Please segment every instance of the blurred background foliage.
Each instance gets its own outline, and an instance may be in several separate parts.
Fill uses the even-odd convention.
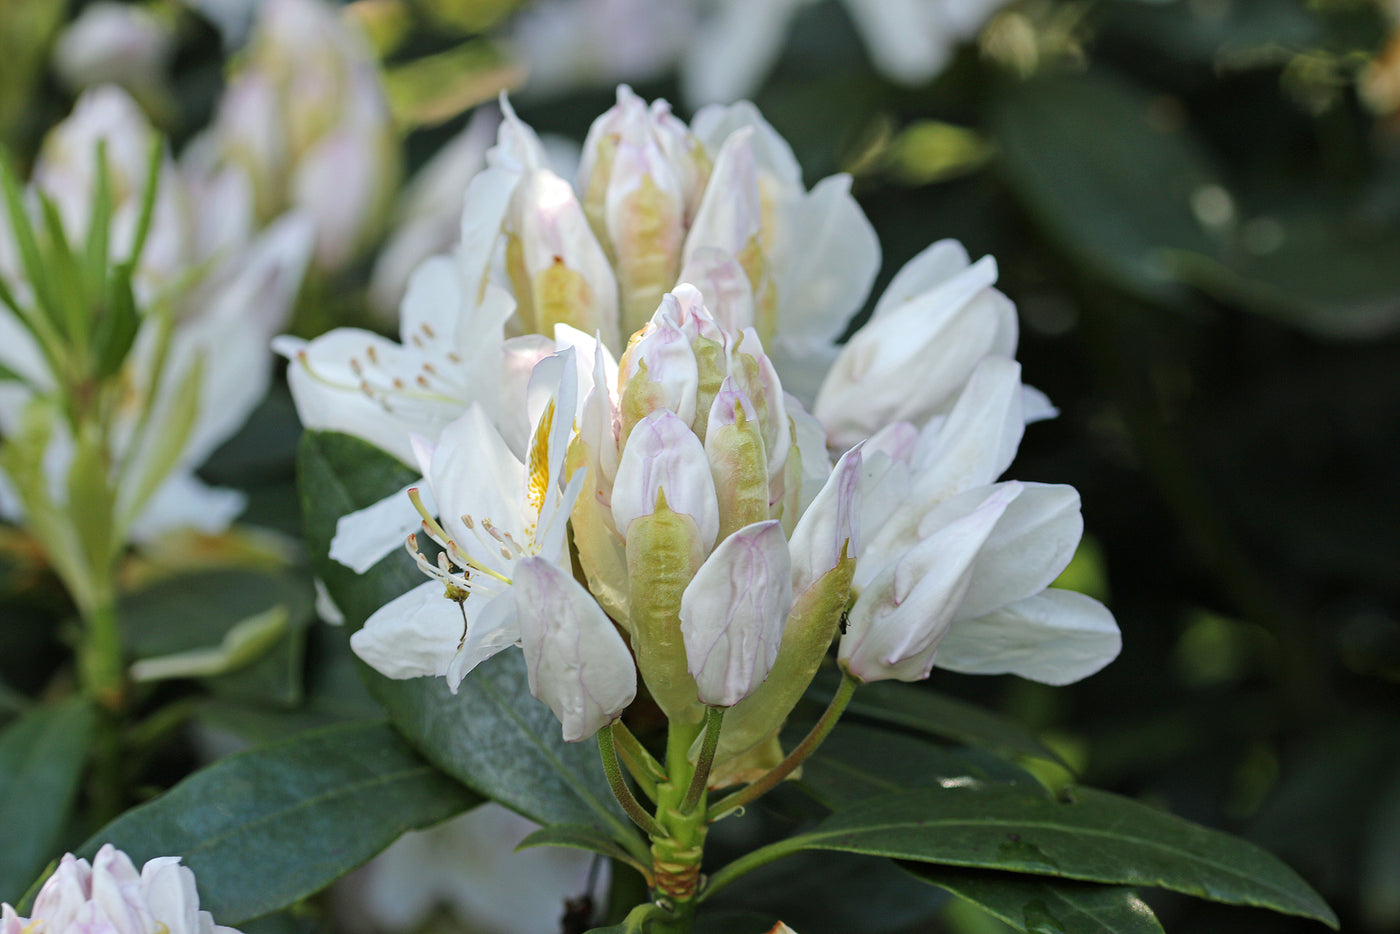
[[[893,84],[876,71],[840,3],[805,5],[755,102],[796,152],[809,180],[847,170],[884,247],[883,282],[932,239],[961,238],[973,256],[991,252],[1021,313],[1024,374],[1060,406],[1060,418],[1029,430],[1013,475],[1075,485],[1082,493],[1089,537],[1066,582],[1109,602],[1124,632],[1123,656],[1102,673],[1070,689],[934,672],[932,688],[986,704],[1032,727],[1088,784],[1162,802],[1180,815],[1248,837],[1282,856],[1326,896],[1350,932],[1400,930],[1400,254],[1400,11],[1366,0],[1022,0],[1003,6],[935,81],[917,89]],[[161,755],[128,763],[138,787],[165,787],[221,739],[261,740],[373,709],[337,640],[312,618],[309,574],[300,557],[293,460],[299,424],[280,388],[205,468],[206,479],[247,489],[253,505],[234,534],[169,542],[127,566],[132,653],[163,658],[203,648],[205,689],[145,729]],[[519,4],[498,0],[360,0],[347,8],[373,36],[411,173],[464,124],[472,107],[528,80],[529,67],[495,37]],[[19,531],[0,528],[0,722],[64,680],[66,603],[56,582]],[[74,98],[48,65],[56,31],[85,5],[77,0],[0,0],[0,139],[22,166]],[[1003,931],[968,905],[946,910],[883,864],[842,884],[869,894],[859,920],[837,914],[799,860],[774,868],[797,930]],[[165,78],[144,100],[177,149],[210,119],[231,55],[214,26],[188,6],[144,4],[176,37]],[[1169,931],[1305,931],[1312,923],[1155,892],[1145,894]],[[368,319],[365,260],[305,290],[299,331]],[[605,86],[515,101],[533,127],[578,139],[613,96]],[[188,717],[204,727],[202,744],[155,745]],[[672,74],[636,87],[644,97],[680,98]],[[194,621],[172,635],[167,620]]]

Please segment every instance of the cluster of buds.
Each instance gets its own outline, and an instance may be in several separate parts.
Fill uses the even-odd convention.
[[[0,905],[0,934],[189,934],[238,934],[236,929],[215,924],[209,912],[200,910],[194,872],[180,864],[180,857],[159,857],[146,862],[139,873],[125,853],[106,843],[90,862],[67,853],[36,895],[31,918],[21,918],[9,904]]]

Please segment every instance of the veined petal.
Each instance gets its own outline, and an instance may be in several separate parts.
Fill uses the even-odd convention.
[[[479,405],[473,405],[459,418],[443,429],[434,451],[428,477],[440,509],[441,522],[461,550],[484,565],[507,576],[514,557],[508,544],[492,532],[493,528],[501,536],[510,535],[520,545],[528,541],[524,511],[527,473]]]
[[[792,604],[792,569],[787,546],[779,520],[768,520],[748,525],[723,539],[698,570],[681,597],[679,616],[689,670],[696,681],[700,700],[708,705],[730,707],[754,691],[767,676],[776,659],[785,621]]]
[[[463,606],[445,597],[443,587],[438,581],[427,581],[393,600],[375,612],[350,639],[351,648],[363,660],[385,676],[398,679],[446,674],[467,626],[464,621]]]
[[[1121,635],[1111,612],[1097,601],[1078,592],[1049,588],[1036,595],[1004,606],[988,615],[957,621],[944,636],[933,661],[938,667],[966,673],[985,674],[1012,673],[1050,685],[1070,684],[1098,671],[1117,656],[1121,647]]]
[[[516,567],[514,598],[531,693],[549,705],[561,723],[564,740],[574,742],[587,738],[618,717],[636,695],[636,671],[631,654],[613,624],[586,589],[576,582],[570,573],[543,559],[526,557]]]

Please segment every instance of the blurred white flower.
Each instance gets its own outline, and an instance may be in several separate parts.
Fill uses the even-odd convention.
[[[552,847],[537,847],[516,852],[515,846],[539,826],[495,803],[487,803],[430,830],[409,832],[360,870],[338,883],[332,895],[340,926],[351,934],[405,934],[421,929],[435,911],[446,910],[466,930],[476,934],[558,934],[568,903],[588,896],[601,908],[609,877],[608,862],[581,851]]]
[[[291,207],[304,211],[316,224],[315,265],[322,270],[342,269],[368,244],[384,221],[399,178],[398,140],[373,52],[353,22],[324,0],[263,0],[252,35],[220,101],[213,126],[192,143],[184,156],[191,169],[213,186],[224,172],[243,173],[258,221],[264,223]]]
[[[215,924],[209,912],[200,910],[193,871],[180,865],[180,857],[160,857],[146,862],[139,874],[128,856],[108,843],[100,848],[91,863],[67,853],[37,894],[30,918],[20,918],[8,903],[0,907],[0,934],[204,934],[239,934],[235,929]]]
[[[538,0],[525,6],[510,23],[506,37],[529,71],[520,93],[524,96],[547,96],[589,87],[611,87],[621,82],[642,83],[658,79],[673,67],[687,45],[698,20],[698,0]]]
[[[0,314],[0,363],[23,378],[0,384],[0,426],[11,447],[9,494],[2,501],[7,516],[42,523],[67,513],[70,469],[91,440],[84,425],[96,425],[106,439],[113,514],[100,521],[111,522],[115,548],[185,526],[212,533],[222,531],[244,507],[242,493],[208,487],[193,473],[215,448],[236,431],[265,393],[272,371],[266,344],[285,324],[310,251],[310,227],[294,216],[283,217],[251,240],[204,253],[196,232],[202,219],[184,179],[169,158],[153,149],[154,133],[131,98],[110,85],[86,93],[43,144],[26,196],[36,219],[40,197],[51,199],[69,242],[83,244],[94,221],[98,142],[102,142],[111,194],[109,252],[112,264],[125,262],[134,248],[153,151],[158,159],[149,233],[132,276],[136,306],[130,319],[130,349],[109,364],[114,370],[91,373],[90,333],[66,343],[34,330],[14,313]],[[13,249],[0,248],[0,273],[21,304],[36,309],[41,301]],[[101,334],[121,309],[97,310],[92,333]],[[0,244],[14,240],[7,218],[0,222]],[[42,456],[41,474],[20,466]],[[99,521],[96,516],[72,514],[66,522]]]
[[[780,56],[788,38],[792,17],[815,0],[708,0],[702,21],[687,47],[681,62],[682,95],[694,106],[728,102],[753,95]],[[844,0],[847,10],[861,34],[876,68],[893,81],[912,86],[923,85],[940,73],[958,44],[973,37],[990,16],[1009,0]]]
[[[158,92],[166,78],[165,72],[175,48],[175,34],[172,22],[161,20],[148,9],[134,4],[99,0],[83,7],[78,17],[68,24],[55,41],[53,56],[55,70],[69,89],[79,91],[105,83],[119,84],[141,97]]]

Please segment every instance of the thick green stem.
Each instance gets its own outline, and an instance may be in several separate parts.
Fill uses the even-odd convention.
[[[664,835],[665,831],[657,821],[645,811],[632,793],[624,778],[618,761],[611,728],[606,728],[598,731],[598,743],[604,771],[612,791],[628,816],[646,833],[653,838]]]
[[[126,694],[125,672],[114,598],[109,587],[103,587],[98,598],[92,606],[85,608],[83,642],[79,654],[79,669],[84,694],[94,702],[99,712],[92,748],[92,778],[91,793],[94,822],[104,824],[121,813],[124,804],[122,731]]]
[[[774,788],[815,752],[835,725],[849,702],[859,681],[850,675],[846,674],[826,710],[804,739],[792,750],[782,762],[752,784],[716,803],[708,812],[707,819],[713,822],[746,805]]]
[[[696,768],[689,762],[689,751],[702,726],[673,720],[668,729],[666,761],[668,780],[659,784],[656,815],[663,832],[654,836],[651,850],[658,904],[665,905],[671,916],[653,923],[652,931],[688,932],[700,886],[700,865],[707,828],[704,819],[702,785],[701,808],[687,813],[682,806],[694,778]]]

